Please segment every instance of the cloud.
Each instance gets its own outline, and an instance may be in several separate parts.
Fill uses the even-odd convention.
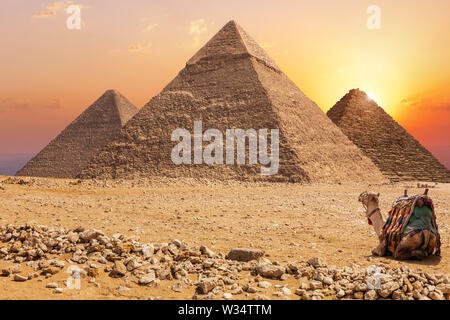
[[[192,41],[192,43],[194,47],[198,47],[200,45],[201,39],[200,39],[202,34],[206,33],[208,30],[208,26],[205,20],[203,19],[196,19],[198,20],[191,21],[189,27],[189,34],[193,36]]]
[[[189,29],[189,33],[192,35],[200,35],[206,32],[208,29],[206,22],[204,19],[196,19],[198,20],[191,21],[190,24]]]
[[[56,110],[61,108],[61,103],[60,105],[59,99],[55,99],[54,102],[51,103],[45,106],[45,108],[53,110]]]
[[[264,42],[260,45],[262,49],[272,48],[274,47],[278,44],[275,42]]]
[[[74,4],[80,7],[80,10],[88,8],[89,7],[81,4],[76,4],[72,1],[68,1],[64,2],[63,1],[59,1],[57,2],[53,2],[45,6],[46,10],[44,11],[39,12],[33,15],[34,18],[45,18],[49,17],[56,16],[59,11],[67,9],[70,5],[74,5]]]
[[[2,99],[4,100],[0,101],[0,111],[13,110],[18,111],[22,110],[26,110],[30,109],[29,103],[21,102],[14,101],[10,99]]]
[[[38,18],[44,18],[54,16],[56,15],[56,11],[47,11],[45,12],[40,12],[33,15],[33,17]]]
[[[30,104],[24,101],[20,102],[21,101],[16,101],[12,99],[7,98],[0,101],[0,111],[28,111],[34,109],[44,108],[45,109],[56,110],[61,109],[61,104],[58,98],[54,99],[54,101],[48,104],[39,106],[34,105],[30,105]]]
[[[128,51],[131,52],[139,52],[151,47],[153,45],[149,44],[130,44],[128,47]]]
[[[45,7],[49,10],[56,11],[63,8],[64,7],[64,3],[62,2],[54,2],[50,4]],[[69,1],[70,3],[72,2],[70,1]]]
[[[143,31],[148,32],[154,29],[158,24],[154,23],[155,24],[151,24],[147,26],[143,29]]]
[[[410,110],[415,109],[418,111],[425,111],[432,110],[437,111],[450,112],[450,102],[448,98],[444,97],[435,96],[415,95],[417,96],[402,99],[400,102],[401,106]]]

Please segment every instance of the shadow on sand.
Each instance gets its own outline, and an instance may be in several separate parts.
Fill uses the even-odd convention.
[[[418,266],[422,265],[429,266],[433,266],[438,265],[441,261],[442,257],[433,255],[426,258],[422,260],[414,259],[406,260],[402,260],[396,259],[392,256],[384,256],[382,257],[374,255],[367,255],[366,258],[371,258],[374,260],[378,260],[377,263],[381,260],[388,260],[400,262],[410,265],[418,265]]]

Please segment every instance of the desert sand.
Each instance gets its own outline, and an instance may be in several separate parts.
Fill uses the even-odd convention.
[[[61,227],[72,230],[81,226],[87,229],[94,228],[102,231],[109,236],[118,233],[135,238],[142,243],[169,243],[175,238],[194,246],[204,245],[217,253],[225,255],[234,247],[261,249],[265,250],[265,258],[278,264],[302,261],[317,257],[326,262],[328,266],[344,267],[356,264],[363,268],[379,263],[392,267],[406,266],[428,273],[449,275],[450,271],[449,230],[450,184],[438,184],[430,189],[429,194],[434,201],[440,233],[442,238],[441,257],[429,257],[423,261],[397,261],[389,257],[376,257],[371,255],[371,250],[378,242],[372,227],[367,224],[362,205],[357,200],[360,193],[366,190],[380,193],[380,207],[385,218],[393,201],[407,188],[410,195],[422,193],[424,189],[417,189],[417,182],[376,185],[338,184],[334,185],[318,184],[306,184],[222,182],[165,179],[125,181],[72,180],[40,178],[0,177],[0,225],[11,224],[17,226],[32,222],[51,227]],[[152,285],[139,285],[129,277],[113,278],[101,268],[94,281],[87,277],[81,279],[81,290],[64,289],[62,293],[55,293],[53,289],[46,288],[47,283],[55,283],[62,288],[69,275],[63,267],[60,272],[49,276],[39,276],[23,282],[14,281],[14,277],[0,277],[0,299],[192,299],[196,286],[189,286],[179,292],[169,289],[177,280],[164,280]],[[284,280],[260,279],[256,281],[266,280],[273,285],[268,288],[258,288],[258,294],[273,299],[299,299],[294,293],[299,287],[299,277],[288,276]],[[276,284],[281,284],[290,290],[291,294],[273,296]],[[243,292],[232,299],[255,299],[255,294]],[[255,278],[250,272],[242,270],[240,274],[242,281]],[[22,275],[34,270],[23,261],[20,265]],[[12,266],[12,261],[0,260],[0,269]],[[195,275],[189,274],[190,278],[195,282]],[[0,241],[0,247],[7,245]],[[324,299],[334,297],[325,295]]]

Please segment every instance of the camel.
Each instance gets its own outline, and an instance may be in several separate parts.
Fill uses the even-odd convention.
[[[390,254],[397,259],[406,260],[415,258],[421,260],[433,254],[440,255],[440,244],[439,233],[437,235],[430,230],[425,229],[415,230],[406,234],[402,234],[400,242],[395,246],[395,244],[389,241],[384,232],[385,221],[384,220],[379,207],[379,198],[380,194],[370,193],[366,191],[359,196],[359,200],[365,208],[368,221],[373,227],[379,239],[379,245],[372,250],[372,255],[383,256]]]

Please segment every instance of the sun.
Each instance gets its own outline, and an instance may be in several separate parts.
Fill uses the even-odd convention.
[[[379,100],[376,95],[371,92],[366,91],[366,93],[369,99],[373,101],[378,103],[379,101]]]

